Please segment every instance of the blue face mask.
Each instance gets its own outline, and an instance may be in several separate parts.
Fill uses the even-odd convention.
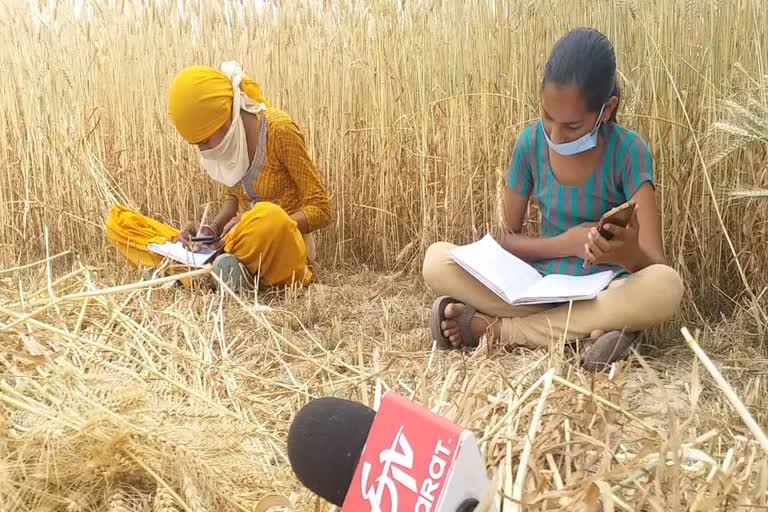
[[[600,118],[602,115],[605,105],[603,104],[594,127],[591,131],[585,134],[581,137],[573,141],[557,144],[552,141],[547,133],[543,129],[545,138],[550,148],[557,153],[563,156],[572,156],[592,149],[597,146],[598,138],[598,130],[600,123]]]

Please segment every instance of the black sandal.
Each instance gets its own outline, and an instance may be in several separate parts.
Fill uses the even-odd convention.
[[[593,372],[602,371],[609,369],[612,363],[618,361],[626,359],[630,354],[633,347],[636,346],[640,338],[640,333],[616,330],[611,330],[597,338],[583,353],[581,359],[582,366],[586,369]]]
[[[480,340],[475,340],[471,334],[470,325],[471,320],[477,313],[476,309],[468,305],[447,296],[443,296],[437,298],[432,305],[430,318],[432,339],[437,342],[439,348],[444,350],[459,349],[472,349],[478,346]],[[459,347],[454,347],[448,338],[443,334],[442,323],[447,320],[445,317],[445,309],[450,304],[464,304],[464,310],[460,316],[449,320],[455,321],[458,325],[462,343]]]

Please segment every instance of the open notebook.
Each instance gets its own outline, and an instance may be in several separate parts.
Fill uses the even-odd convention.
[[[166,242],[161,244],[151,243],[147,245],[148,250],[155,253],[169,258],[179,263],[198,268],[205,266],[217,253],[211,250],[202,250],[197,252],[193,252],[188,249],[180,242]]]
[[[454,248],[451,252],[452,258],[463,268],[510,305],[517,305],[555,303],[592,299],[609,284],[616,274],[614,271],[606,271],[586,276],[574,276],[553,274],[543,277],[532,266],[503,249],[491,235],[487,235],[479,241],[468,245]]]

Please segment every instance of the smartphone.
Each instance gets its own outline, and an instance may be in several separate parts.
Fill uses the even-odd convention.
[[[218,239],[216,236],[212,235],[203,235],[199,236],[192,236],[190,237],[190,241],[196,243],[210,243],[214,242]]]
[[[632,201],[628,201],[612,209],[607,212],[602,216],[598,225],[598,232],[607,240],[613,239],[613,234],[602,228],[606,224],[610,224],[625,228],[626,228],[630,221],[635,209],[635,205]]]

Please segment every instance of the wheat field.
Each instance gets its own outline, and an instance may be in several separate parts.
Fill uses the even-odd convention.
[[[332,394],[374,405],[382,390],[395,389],[477,432],[502,510],[764,510],[768,504],[768,454],[686,344],[678,328],[687,324],[764,430],[767,426],[768,214],[768,7],[763,0],[322,1],[104,0],[2,0],[0,42],[0,263],[0,511],[175,511],[260,510],[258,502],[272,493],[286,496],[297,510],[329,510],[299,486],[288,466],[283,442],[291,417],[309,398]],[[608,375],[587,375],[570,363],[573,355],[557,344],[542,352],[484,347],[473,355],[434,353],[426,329],[428,294],[417,275],[423,253],[434,240],[470,241],[497,227],[497,190],[517,132],[538,114],[540,78],[550,46],[568,28],[588,25],[607,33],[616,48],[623,92],[619,120],[646,137],[653,150],[667,257],[687,283],[681,318],[654,333],[653,343]],[[213,65],[239,60],[274,105],[289,112],[302,127],[331,197],[337,221],[319,237],[321,273],[308,290],[243,297],[201,289],[177,290],[172,283],[139,283],[107,244],[102,224],[110,205],[120,203],[179,226],[221,195],[197,164],[195,151],[178,137],[167,114],[167,88],[176,70],[193,63]],[[527,470],[521,495],[513,495],[512,481]],[[537,230],[535,214],[526,228]]]

